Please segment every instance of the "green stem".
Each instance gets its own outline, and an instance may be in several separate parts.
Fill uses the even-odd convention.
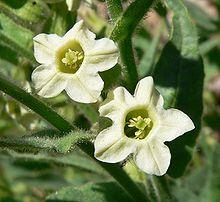
[[[151,175],[153,176],[149,176],[149,182],[148,180],[149,186],[150,187],[152,188],[149,190],[151,197],[153,200],[154,201],[167,202],[171,202],[175,201],[175,200],[171,194],[170,191],[168,182],[165,176],[159,177],[155,176]]]
[[[0,90],[7,94],[28,107],[50,123],[53,126],[62,132],[70,132],[76,128],[64,119],[49,107],[43,103],[43,102],[26,92],[22,89],[14,84],[14,83],[10,81],[0,74]],[[87,154],[104,168],[127,192],[129,194],[137,201],[148,201],[145,195],[140,190],[137,186],[124,171],[120,168],[118,164],[109,164],[98,161],[94,158],[94,148],[92,143],[86,141],[86,144],[78,144],[79,148]]]
[[[114,179],[125,189],[134,200],[134,201],[141,202],[148,202],[150,201],[147,197],[139,188],[136,184],[119,165],[120,164],[110,164],[98,161],[97,161]],[[94,148],[92,144],[88,144],[87,147],[83,147],[83,145],[79,145],[79,146],[84,152],[88,154],[91,153],[90,158],[91,156],[93,157],[94,152]]]
[[[137,26],[147,12],[150,8],[153,2],[153,0],[137,0],[133,2],[132,2],[125,12],[121,16],[117,21],[110,35],[110,38],[117,42],[122,40],[128,37],[132,36]]]
[[[105,0],[105,2],[106,2],[109,13],[109,15],[112,21],[115,22],[116,22],[116,21],[120,16],[122,14],[123,10],[121,2],[121,0]]]
[[[125,77],[125,85],[128,90],[129,90],[132,94],[134,90],[138,81],[138,76],[135,59],[132,45],[131,38],[132,37],[129,37],[123,40],[118,43],[120,52],[121,60],[123,64],[126,68]]]
[[[41,101],[35,97],[31,95],[19,87],[17,86],[2,75],[0,73],[0,90],[9,95],[15,99],[28,107],[46,120],[52,125],[56,127],[59,130],[64,132],[68,132],[75,129],[72,125],[65,120],[53,110],[48,106],[47,106]]]
[[[144,16],[149,9],[153,2],[153,0],[137,0],[131,3],[130,5],[125,12],[121,15],[117,12],[117,15],[115,13],[111,8],[114,4],[112,3],[116,1],[110,0],[106,0],[107,4],[108,4],[109,12],[114,18],[112,19],[116,19],[116,15],[117,16],[117,20],[113,29],[110,35],[110,38],[118,43],[120,51],[122,62],[126,69],[127,70],[125,74],[126,80],[125,84],[129,91],[133,92],[138,81],[138,76],[136,64],[131,41],[132,35],[134,32],[137,26]]]

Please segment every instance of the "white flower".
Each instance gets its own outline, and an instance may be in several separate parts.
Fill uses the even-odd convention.
[[[170,163],[171,155],[168,147],[163,143],[166,141],[170,141],[189,131],[194,129],[194,125],[191,119],[181,111],[176,109],[170,109],[166,110],[162,107],[164,102],[162,97],[156,89],[155,89],[152,77],[147,77],[139,81],[133,97],[125,88],[121,87],[116,88],[112,93],[110,93],[99,110],[101,116],[110,118],[113,122],[112,126],[99,133],[95,141],[95,157],[99,160],[104,162],[115,163],[124,160],[129,154],[133,154],[134,161],[138,167],[146,173],[160,176],[166,173]]]
[[[62,38],[55,34],[40,34],[34,37],[34,55],[36,59],[41,65],[34,70],[32,74],[32,80],[39,95],[47,98],[56,96],[64,90],[74,100],[79,102],[88,103],[96,102],[100,95],[104,85],[104,83],[98,73],[99,72],[107,70],[115,66],[117,62],[119,54],[116,45],[111,39],[103,38],[95,41],[95,34],[91,32],[87,29],[82,21],[76,23]]]

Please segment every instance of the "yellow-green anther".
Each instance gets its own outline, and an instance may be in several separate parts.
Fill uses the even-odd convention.
[[[68,50],[65,54],[65,56],[62,60],[62,62],[63,62],[65,66],[67,66],[71,68],[77,68],[78,66],[78,62],[82,60],[84,56],[83,57],[83,52],[76,51],[69,49]]]
[[[135,127],[140,130],[144,130],[147,126],[151,124],[151,119],[149,118],[144,118],[144,119],[140,116],[136,117],[138,118],[133,118],[129,120],[129,125],[127,126],[131,127]]]
[[[146,135],[145,129],[151,128],[152,124],[152,122],[150,118],[143,118],[140,116],[138,116],[138,117],[130,119],[129,122],[128,128],[129,127],[134,127],[138,129],[139,130],[135,132],[135,139],[141,139],[145,138],[147,134]]]

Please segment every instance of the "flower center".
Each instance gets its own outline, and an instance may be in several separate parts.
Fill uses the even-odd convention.
[[[76,69],[79,65],[80,62],[81,64],[83,59],[84,55],[83,57],[83,52],[81,51],[82,52],[71,50],[72,49],[67,49],[69,50],[65,53],[65,57],[62,60],[62,61],[67,68],[69,68]]]
[[[58,70],[64,73],[71,73],[73,74],[77,72],[77,71],[80,67],[83,61],[84,57],[84,53],[82,48],[78,42],[74,41],[70,41],[59,49],[57,52],[56,59],[57,57],[57,66]]]
[[[147,110],[143,109],[144,110],[136,110],[132,111],[127,114],[126,119],[124,130],[126,136],[130,138],[139,139],[143,139],[147,137],[153,126],[153,124],[152,120],[149,116]]]

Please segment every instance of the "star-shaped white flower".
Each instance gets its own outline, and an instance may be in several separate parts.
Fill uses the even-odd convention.
[[[194,125],[191,119],[186,114],[179,110],[175,109],[171,109],[165,110],[163,107],[164,102],[162,97],[156,89],[155,89],[152,77],[147,77],[139,81],[133,97],[124,87],[119,87],[109,94],[106,100],[100,108],[99,111],[101,116],[110,118],[113,123],[111,127],[105,129],[99,133],[95,141],[95,157],[99,160],[104,162],[115,163],[124,160],[129,154],[133,154],[134,161],[138,167],[146,173],[160,176],[166,173],[170,163],[171,155],[168,147],[163,143],[167,141],[171,141],[189,131],[194,129]]]
[[[88,30],[82,21],[77,23],[62,37],[55,34],[40,34],[34,37],[34,55],[36,59],[41,65],[34,70],[32,74],[32,80],[39,95],[46,98],[57,96],[59,94],[64,90],[74,101],[85,103],[91,103],[96,102],[100,95],[104,85],[104,83],[98,73],[110,69],[116,65],[119,55],[117,47],[111,39],[103,38],[95,41],[95,34]]]

